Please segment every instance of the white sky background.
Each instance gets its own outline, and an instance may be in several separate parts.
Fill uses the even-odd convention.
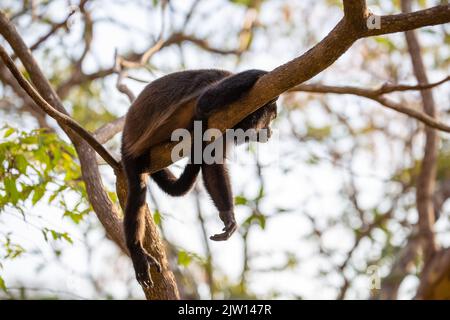
[[[279,138],[259,148],[261,157],[272,160],[264,170],[267,194],[262,207],[264,215],[272,215],[279,206],[293,211],[270,220],[265,230],[253,226],[250,237],[250,251],[263,255],[251,262],[251,268],[262,269],[283,265],[286,258],[283,252],[293,252],[301,261],[296,269],[273,273],[252,273],[249,279],[252,291],[262,298],[273,290],[281,292],[285,298],[301,297],[305,298],[334,299],[342,279],[337,273],[324,278],[319,275],[319,269],[330,269],[330,261],[317,256],[317,239],[307,240],[301,238],[310,232],[310,222],[303,214],[307,212],[325,226],[328,218],[340,218],[349,205],[340,195],[343,183],[348,177],[346,171],[326,161],[317,166],[308,166],[305,161],[312,155],[327,156],[320,142],[297,143],[290,134],[285,117],[275,123]],[[33,287],[41,287],[73,293],[73,297],[98,298],[83,276],[90,273],[96,279],[108,279],[101,284],[117,298],[125,297],[128,289],[140,298],[144,297],[134,280],[131,265],[124,257],[118,259],[115,247],[104,239],[101,228],[89,233],[88,242],[99,245],[90,259],[85,249],[83,231],[99,224],[93,215],[81,226],[76,226],[61,218],[62,213],[55,208],[39,205],[29,208],[29,223],[23,223],[16,212],[5,212],[0,217],[1,229],[13,230],[17,241],[29,250],[41,250],[46,258],[43,272],[36,273],[35,268],[43,261],[29,254],[19,259],[5,262],[2,274],[8,285],[18,283]],[[322,5],[322,1],[280,1],[268,1],[262,10],[261,21],[270,28],[263,32],[257,30],[251,52],[245,54],[240,64],[236,65],[236,58],[214,55],[202,51],[186,44],[183,51],[186,68],[221,68],[235,71],[253,68],[269,70],[299,55],[329,32],[342,15],[341,10]],[[121,1],[99,0],[90,5],[97,7],[94,13],[103,17],[114,17],[143,31],[134,35],[109,23],[97,24],[94,37],[94,54],[89,56],[84,67],[87,72],[112,65],[116,47],[123,54],[130,50],[140,52],[149,46],[150,35],[157,37],[161,23],[158,13],[152,14]],[[367,208],[383,201],[384,182],[395,170],[395,164],[404,162],[403,155],[391,145],[387,145],[384,137],[375,135],[376,158],[366,152],[359,152],[351,168],[357,174],[356,185],[361,190],[360,201],[362,206]],[[240,30],[244,11],[242,7],[230,5],[221,0],[203,1],[185,33],[207,38],[212,46],[233,48],[236,44],[233,30]],[[163,194],[151,183],[164,218],[163,223],[170,241],[183,249],[203,255],[203,243],[195,215],[193,198],[171,198]],[[332,84],[375,86],[388,80],[382,72],[372,66],[365,72],[361,72],[368,39],[359,42],[325,72],[311,80]],[[366,124],[360,110],[369,110],[380,115],[380,121],[392,120],[394,131],[401,135],[408,135],[403,117],[365,100],[347,96],[332,96],[327,101],[336,110],[349,117],[351,124],[357,127]],[[242,239],[236,234],[228,242],[210,242],[217,271],[237,281],[242,268]],[[256,168],[252,163],[234,164],[230,167],[235,194],[244,193],[249,199],[257,195]],[[153,75],[145,71],[134,72],[137,76],[150,80],[170,72],[180,70],[180,51],[175,47],[170,47],[153,57],[151,63],[159,68]],[[54,252],[44,240],[40,231],[32,225],[52,225],[57,230],[68,231],[75,241],[74,245],[61,244],[63,265],[54,262]],[[343,254],[352,247],[353,234],[343,226],[338,224],[325,233],[320,241],[329,249],[341,249]],[[103,102],[113,112],[120,116],[125,113],[129,105],[126,98],[115,89],[116,76],[107,79]],[[312,104],[291,116],[301,134],[306,119],[317,126],[329,124],[329,117]],[[207,234],[212,235],[222,228],[214,207],[207,197],[203,197],[202,207],[207,217]],[[364,270],[367,257],[377,258],[379,250],[363,242],[354,255],[354,264]],[[348,293],[347,298],[367,298],[369,291],[367,278],[359,276]],[[435,89],[436,101],[441,110],[449,108],[450,88],[448,84]],[[80,22],[77,18],[70,35],[63,40],[72,45],[75,54],[83,49],[78,45]],[[282,23],[280,7],[287,4],[295,8],[292,29]],[[401,81],[412,83],[409,63],[399,60]],[[412,277],[402,285],[400,298],[409,298],[416,282]],[[66,16],[67,12],[61,0],[58,5],[52,6],[52,16],[58,21]],[[46,30],[21,30],[29,44]],[[390,1],[383,1],[384,8],[370,6],[375,13],[391,13]],[[192,1],[172,1],[178,11],[187,11]],[[237,222],[243,222],[248,215],[247,208],[236,207]],[[130,80],[126,82],[136,94],[143,88],[142,84]],[[446,73],[429,72],[430,81],[440,80]],[[352,138],[342,137],[339,148],[348,149]],[[109,170],[105,170],[105,182],[112,186],[113,176]],[[238,151],[239,159],[250,159],[249,155],[240,147]],[[391,35],[391,39],[402,46],[403,35]],[[436,39],[422,34],[423,46]],[[342,262],[344,255],[332,255],[333,263]],[[306,33],[316,29],[315,39],[306,39]],[[450,245],[450,236],[439,235],[444,244]],[[181,23],[180,16],[171,21],[173,28]],[[443,231],[448,230],[448,222],[437,226]],[[11,124],[20,123],[19,119],[6,119]],[[45,72],[46,60],[38,59]],[[443,48],[442,55],[449,54],[449,47]],[[283,168],[292,168],[289,173],[283,175]],[[404,238],[399,227],[399,242]],[[57,49],[57,42],[47,47]],[[315,3],[311,12],[305,9]],[[417,146],[417,154],[421,154],[421,146]],[[384,63],[382,56],[375,63]],[[426,62],[430,65],[433,61],[426,57]],[[429,7],[437,1],[428,1]],[[208,298],[206,290],[201,295]],[[410,219],[417,219],[413,212]],[[381,269],[382,275],[389,271]]]

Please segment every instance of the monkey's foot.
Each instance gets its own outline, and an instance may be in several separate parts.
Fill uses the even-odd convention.
[[[219,216],[226,226],[221,230],[225,232],[218,234],[216,234],[210,237],[211,240],[218,241],[223,241],[228,240],[231,236],[236,230],[237,229],[237,225],[234,218],[234,214],[232,211],[220,212]]]
[[[137,280],[142,287],[146,289],[153,287],[153,282],[151,276],[150,269],[153,265],[160,274],[161,270],[161,266],[159,262],[152,256],[146,252],[146,250],[142,248],[135,251],[132,255],[132,259],[134,267]]]

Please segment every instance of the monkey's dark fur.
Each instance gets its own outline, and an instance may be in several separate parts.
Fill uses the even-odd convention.
[[[126,117],[122,141],[122,160],[128,182],[128,195],[125,212],[124,225],[126,241],[139,283],[150,288],[152,284],[149,267],[153,264],[159,272],[160,264],[143,247],[142,241],[145,228],[144,212],[142,208],[145,204],[147,186],[146,179],[149,163],[149,151],[151,147],[161,142],[169,141],[173,130],[180,128],[192,129],[194,120],[202,120],[204,130],[208,117],[212,112],[237,100],[248,91],[265,72],[260,70],[251,70],[235,74],[220,70],[195,70],[172,73],[152,82],[142,91],[130,108]],[[223,233],[212,236],[213,241],[227,240],[237,228],[233,210],[233,197],[226,164],[187,164],[179,178],[175,177],[167,167],[150,175],[161,189],[172,196],[181,196],[190,191],[201,169],[205,186],[219,212],[219,216],[225,225]],[[263,106],[240,122],[234,129],[269,129],[269,124],[276,117],[277,108],[275,100]]]

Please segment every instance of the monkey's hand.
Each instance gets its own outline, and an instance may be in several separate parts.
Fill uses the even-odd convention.
[[[234,211],[232,210],[228,210],[230,211],[221,211],[219,214],[220,219],[224,222],[225,226],[222,231],[225,231],[223,232],[224,233],[216,234],[210,237],[211,240],[218,241],[223,241],[228,240],[233,233],[234,233],[237,228],[237,226],[234,215]]]
[[[160,274],[161,270],[161,266],[159,262],[143,248],[139,247],[134,250],[130,253],[133,264],[135,270],[136,278],[140,285],[145,289],[153,287],[153,282],[151,276],[150,269],[152,264]]]

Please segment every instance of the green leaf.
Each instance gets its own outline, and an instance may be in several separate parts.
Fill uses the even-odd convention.
[[[67,185],[63,185],[61,186],[57,189],[57,190],[53,192],[51,196],[50,196],[48,200],[48,204],[51,204],[60,193],[68,188],[68,186]]]
[[[20,183],[21,187],[20,198],[20,200],[24,201],[27,200],[33,190],[33,186],[30,186],[24,183]]]
[[[392,51],[396,50],[396,45],[389,39],[385,37],[376,37],[374,38],[377,43],[384,46],[388,49],[389,52],[394,52]]]
[[[63,215],[64,217],[68,217],[76,224],[78,224],[83,220],[84,216],[82,213],[70,211],[67,210]]]
[[[162,218],[160,213],[159,210],[155,209],[154,211],[153,218],[156,225],[160,225],[161,223]]]
[[[49,198],[48,200],[48,204],[51,204],[55,199],[58,195],[59,194],[58,192],[54,192]]]
[[[190,264],[192,259],[191,257],[186,251],[180,250],[178,253],[178,264],[186,267]]]
[[[61,233],[61,238],[65,239],[65,240],[71,244],[73,244],[73,240],[71,238],[68,234],[69,233],[63,233],[62,235]]]
[[[259,214],[255,216],[256,220],[257,220],[259,225],[260,225],[261,229],[265,229],[266,225],[266,218],[263,214]]]
[[[14,205],[16,205],[20,197],[20,193],[18,192],[16,184],[16,180],[14,179],[9,178],[5,178],[4,182],[5,190],[9,198],[9,201]]]
[[[12,243],[9,237],[8,236],[5,244],[6,254],[4,257],[6,259],[14,259],[18,257],[23,253],[25,252],[25,249],[21,246],[17,244]]]
[[[312,139],[316,140],[321,141],[325,139],[330,136],[331,132],[331,126],[317,127],[312,126],[308,126],[307,129],[307,136]]]
[[[5,292],[7,292],[7,289],[6,284],[3,278],[0,276],[0,289],[4,291]]]
[[[6,138],[13,134],[15,131],[15,129],[13,128],[8,128],[5,133],[4,136],[4,138]]]
[[[44,228],[43,230],[42,228],[42,232],[45,240],[48,242],[48,234],[49,232],[53,239],[54,240],[65,240],[71,244],[73,244],[73,241],[67,232],[61,233],[54,230],[48,228]]]
[[[262,228],[260,229],[265,229],[266,225],[266,216],[260,213],[255,213],[251,215],[242,223],[242,226],[249,226],[255,223],[256,223]]]
[[[46,184],[41,184],[37,186],[36,187],[34,190],[32,201],[33,206],[34,205],[44,196],[46,189]]]
[[[246,205],[248,203],[248,199],[246,198],[245,197],[245,196],[240,195],[235,197],[235,204],[238,205]]]
[[[26,170],[28,166],[28,162],[25,157],[24,155],[20,154],[15,157],[15,164],[18,171],[22,174],[26,174]]]
[[[247,7],[251,7],[253,3],[253,0],[230,0],[230,2],[231,2],[238,5],[242,5]]]

